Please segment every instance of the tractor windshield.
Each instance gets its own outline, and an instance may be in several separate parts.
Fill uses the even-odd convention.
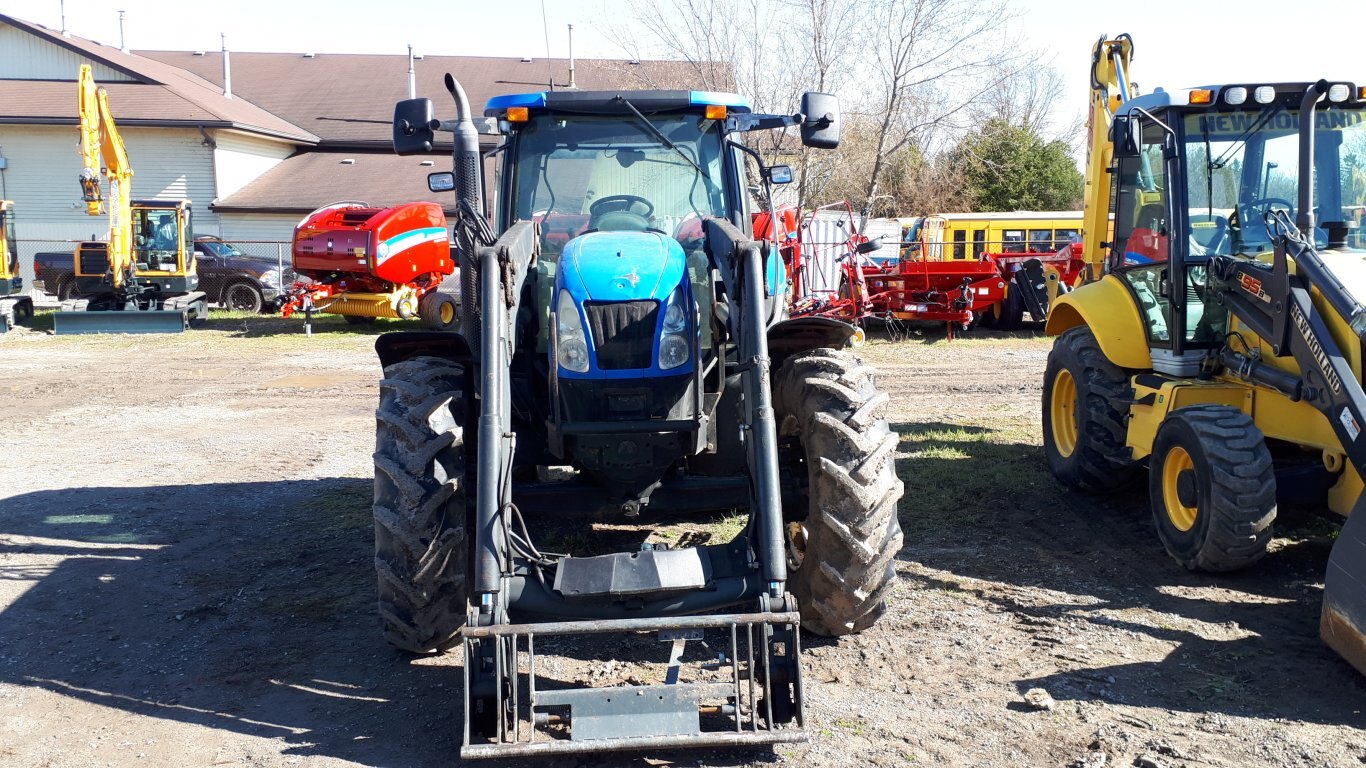
[[[557,251],[570,239],[589,230],[658,230],[685,242],[700,239],[702,217],[726,217],[728,209],[723,187],[722,138],[719,124],[696,115],[652,116],[649,122],[675,146],[663,145],[638,118],[538,115],[520,129],[513,164],[515,175],[513,218],[541,221],[545,246]]]
[[[1295,221],[1298,178],[1298,116],[1278,103],[1256,110],[1187,113],[1183,118],[1191,230],[1190,247],[1192,257],[1219,254],[1258,254],[1272,249],[1272,239],[1263,220],[1267,210],[1287,210]],[[1320,246],[1327,243],[1326,222],[1344,221],[1362,224],[1366,205],[1366,116],[1360,106],[1321,105],[1316,115],[1315,212],[1319,227],[1313,235]],[[1357,228],[1348,239],[1349,246],[1363,247],[1362,230]]]

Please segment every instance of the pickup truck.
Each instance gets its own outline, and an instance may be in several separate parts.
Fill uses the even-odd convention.
[[[250,312],[274,310],[282,290],[292,284],[296,278],[292,269],[286,263],[283,277],[276,259],[245,254],[236,246],[213,236],[202,236],[195,239],[195,250],[201,290],[208,294],[208,300],[234,310]],[[34,256],[35,287],[64,301],[72,297],[73,284],[73,250],[38,252]]]

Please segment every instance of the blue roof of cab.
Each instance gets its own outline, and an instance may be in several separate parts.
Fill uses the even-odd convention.
[[[688,101],[686,105],[680,101],[679,107],[717,105],[726,106],[730,111],[742,113],[751,112],[751,106],[746,98],[733,93],[706,91],[688,91]],[[492,97],[486,104],[485,116],[496,116],[512,107],[547,108],[547,92],[537,93],[509,94]],[[622,91],[617,93],[629,99],[633,96],[641,97],[666,93],[659,91]],[[575,93],[570,91],[557,93]]]

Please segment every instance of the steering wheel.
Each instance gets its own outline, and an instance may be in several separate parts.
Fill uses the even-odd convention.
[[[1284,208],[1289,213],[1293,213],[1295,204],[1282,198],[1267,197],[1253,199],[1242,205],[1248,211],[1248,221],[1263,222],[1264,214],[1276,207]],[[1254,212],[1258,215],[1253,217]]]
[[[650,228],[655,207],[649,200],[635,195],[625,194],[616,194],[602,197],[594,201],[589,207],[590,221],[590,229],[608,230],[643,231]]]

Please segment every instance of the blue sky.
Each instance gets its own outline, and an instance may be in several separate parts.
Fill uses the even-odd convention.
[[[65,0],[66,26],[73,33],[116,46],[119,41],[118,9],[126,11],[125,34],[132,49],[218,50],[222,31],[233,51],[404,53],[410,42],[419,53],[544,57],[549,26],[551,55],[566,54],[566,24],[574,23],[576,56],[617,58],[624,53],[611,39],[608,26],[625,22],[626,2],[606,0],[388,0],[331,0],[321,3],[292,0],[233,0],[211,4],[178,0]],[[1131,33],[1137,43],[1133,77],[1146,92],[1158,85],[1171,88],[1232,81],[1346,79],[1366,84],[1366,57],[1359,42],[1366,25],[1366,4],[1357,0],[1299,0],[1291,3],[1256,0],[1220,4],[1201,0],[1149,0],[1143,3],[1101,3],[1077,0],[1014,0],[1018,16],[1011,28],[1064,74],[1068,89],[1063,109],[1080,115],[1086,107],[1087,68],[1091,45],[1100,34]],[[56,28],[60,25],[62,0],[0,0],[0,11]],[[1294,30],[1308,18],[1323,30],[1307,34]]]

